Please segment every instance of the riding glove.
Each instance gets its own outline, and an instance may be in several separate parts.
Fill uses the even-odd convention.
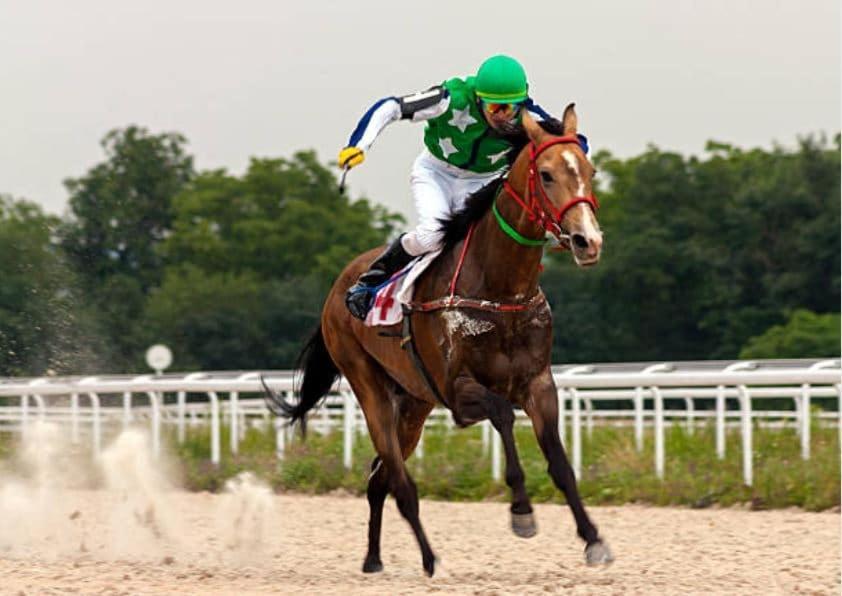
[[[364,161],[365,157],[364,150],[351,146],[342,149],[339,154],[338,159],[339,166],[342,168],[352,168],[360,164]]]

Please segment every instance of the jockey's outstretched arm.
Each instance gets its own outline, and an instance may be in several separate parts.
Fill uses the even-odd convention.
[[[416,122],[428,120],[446,112],[450,103],[449,93],[441,86],[433,86],[427,90],[412,95],[387,97],[379,100],[366,111],[350,136],[347,146],[339,153],[339,167],[353,167],[363,162],[368,151],[382,130],[391,123],[402,119]]]

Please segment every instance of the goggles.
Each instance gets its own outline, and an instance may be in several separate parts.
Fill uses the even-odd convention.
[[[499,103],[482,101],[481,103],[484,111],[490,115],[507,117],[510,119],[515,118],[520,112],[523,106],[523,103]]]

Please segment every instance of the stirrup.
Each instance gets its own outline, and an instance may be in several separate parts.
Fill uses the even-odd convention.
[[[357,281],[357,283],[346,291],[345,304],[349,311],[354,317],[364,321],[374,304],[376,287],[370,287]]]

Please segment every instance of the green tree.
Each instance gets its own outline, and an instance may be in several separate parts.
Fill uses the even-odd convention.
[[[706,159],[688,158],[652,147],[640,156],[622,161],[605,152],[594,157],[602,179],[598,191],[603,207],[598,215],[606,237],[603,258],[598,268],[578,271],[566,255],[550,257],[542,283],[554,308],[556,326],[555,357],[558,362],[735,358],[747,340],[782,320],[782,312],[802,307],[818,312],[837,312],[840,298],[840,256],[839,136],[831,150],[825,139],[803,138],[794,152],[782,149],[745,151],[720,143],[710,143]]]
[[[160,283],[163,275],[163,263],[157,247],[170,232],[172,217],[171,207],[173,198],[193,176],[192,157],[185,153],[186,139],[177,133],[152,134],[144,128],[131,126],[109,132],[101,143],[107,159],[90,169],[83,177],[66,180],[71,214],[61,230],[61,243],[81,281],[88,303],[96,307],[109,350],[106,358],[109,368],[131,370],[140,361],[137,322],[143,310],[148,291]]]
[[[33,203],[0,195],[0,312],[0,375],[22,375],[33,376],[56,373],[85,372],[97,364],[96,354],[99,349],[96,326],[89,311],[81,307],[75,280],[54,237],[59,222],[58,218],[46,215]]]
[[[750,338],[738,356],[743,359],[840,357],[840,315],[836,313],[819,315],[804,309],[797,309],[790,314],[785,324],[773,326],[760,335]]]
[[[382,243],[403,219],[363,199],[353,202],[338,192],[335,174],[319,163],[313,151],[297,152],[292,159],[252,159],[245,175],[241,179],[220,170],[199,174],[175,200],[173,234],[164,242],[163,251],[171,264],[191,262],[207,271],[251,271],[265,278],[285,279],[315,273],[326,282],[336,276],[353,256]]]

